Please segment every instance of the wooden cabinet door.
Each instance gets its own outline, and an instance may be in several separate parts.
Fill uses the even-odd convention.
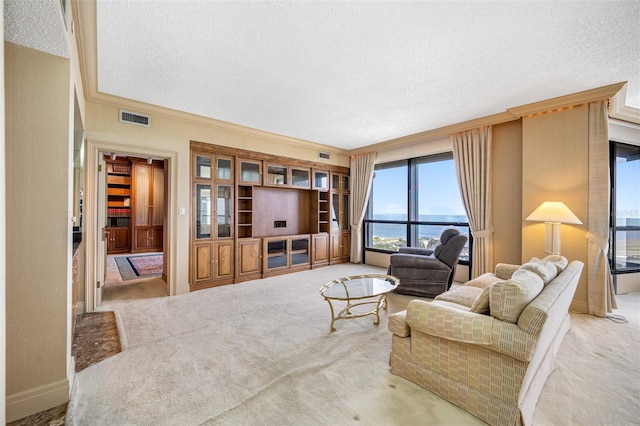
[[[312,266],[320,266],[328,264],[329,260],[329,235],[326,233],[312,235]]]
[[[339,262],[342,256],[341,237],[342,233],[331,233],[330,236],[330,260],[332,263]]]
[[[199,284],[213,280],[213,264],[214,260],[213,253],[213,244],[208,242],[209,243],[198,243],[194,244],[193,252],[192,256],[193,262],[192,268],[193,272],[193,280],[192,284]]]
[[[234,274],[233,240],[226,240],[224,241],[218,241],[214,242],[215,256],[214,263],[214,280],[219,280],[227,278],[233,278]]]
[[[127,251],[130,249],[131,237],[129,228],[115,228],[110,232],[113,237],[113,250],[122,250]]]
[[[133,221],[133,243],[132,252],[157,251],[162,251],[162,230],[165,213],[164,186],[164,168],[154,163],[150,165],[145,162],[134,161],[132,169],[133,201],[132,217]]]
[[[346,231],[342,233],[341,240],[341,260],[344,262],[348,262],[350,258],[350,249],[351,235],[349,231]]]
[[[262,274],[261,239],[245,238],[243,239],[238,239],[237,248],[237,274],[239,278],[243,278],[249,276]]]

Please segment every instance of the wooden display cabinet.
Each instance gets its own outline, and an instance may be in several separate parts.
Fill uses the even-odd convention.
[[[217,156],[204,152],[193,152],[192,157],[192,179],[193,183],[192,202],[192,211],[194,215],[191,236],[192,245],[191,252],[191,289],[194,290],[232,283],[235,277],[234,234],[234,158],[227,156]]]
[[[163,251],[163,225],[165,214],[164,190],[165,174],[163,162],[154,160],[151,165],[142,160],[132,160],[132,176],[133,198],[132,214],[133,222],[133,242],[132,253],[157,251]]]
[[[342,229],[348,229],[348,207],[344,207],[343,195],[347,193],[342,178],[348,175],[348,168],[249,151],[237,148],[192,142],[192,208],[190,264],[190,285],[192,290],[239,282],[328,265],[332,260],[332,233],[333,193],[337,196],[335,206],[338,210],[335,223],[338,240],[334,245],[341,252],[334,257],[342,262],[345,258],[343,247]],[[332,190],[333,174],[338,174],[338,188]]]

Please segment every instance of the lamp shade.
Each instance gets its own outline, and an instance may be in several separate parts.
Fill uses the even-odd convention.
[[[527,221],[549,222],[573,224],[583,224],[574,213],[562,202],[557,202],[545,201],[526,218]]]

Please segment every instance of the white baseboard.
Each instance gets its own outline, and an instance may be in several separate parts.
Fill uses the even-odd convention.
[[[83,301],[79,301],[77,304],[76,316],[77,315],[84,313],[85,313],[85,302]]]
[[[6,421],[10,422],[21,419],[30,415],[53,408],[66,403],[69,401],[70,388],[68,379],[65,378],[59,381],[20,392],[6,397]]]

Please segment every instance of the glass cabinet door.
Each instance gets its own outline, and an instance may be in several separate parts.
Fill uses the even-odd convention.
[[[211,213],[212,209],[211,198],[211,186],[203,184],[196,184],[196,218],[195,235],[196,239],[209,239],[211,236]]]
[[[288,167],[284,166],[274,165],[266,165],[266,179],[264,183],[265,185],[276,186],[284,186],[288,185]]]
[[[313,173],[313,189],[323,190],[327,190],[328,188],[328,171],[314,170]]]
[[[261,184],[261,162],[256,161],[240,160],[240,170],[239,177],[240,183],[244,183]]]
[[[340,231],[340,195],[336,193],[332,193],[332,204],[331,208],[332,212],[331,219],[331,231],[334,232]]]
[[[291,265],[301,265],[309,263],[309,244],[310,242],[309,237],[304,236],[296,238],[292,237],[291,240]]]
[[[341,230],[344,231],[349,230],[349,195],[347,194],[343,194],[342,197],[342,223]]]
[[[331,189],[334,190],[340,190],[340,175],[341,174],[333,173],[331,177]]]
[[[200,155],[196,155],[195,166],[195,177],[200,178],[211,179],[211,157],[207,156]]]
[[[232,190],[230,185],[217,185],[217,201],[216,205],[217,225],[217,238],[226,238],[231,237],[232,219],[231,220],[233,211],[232,206]]]
[[[288,267],[288,242],[286,238],[279,239],[274,239],[266,241],[267,255],[267,269],[274,269],[284,267]]]
[[[350,176],[346,174],[343,174],[342,177],[342,190],[345,191],[349,191],[350,189]]]
[[[293,167],[291,169],[291,186],[299,188],[310,189],[310,169],[305,169]]]
[[[229,158],[217,158],[217,180],[231,180],[233,175],[232,172],[232,160]]]

